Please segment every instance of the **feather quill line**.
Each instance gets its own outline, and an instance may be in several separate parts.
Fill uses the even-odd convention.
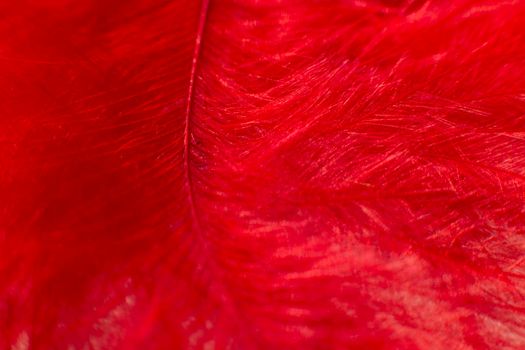
[[[204,31],[209,10],[210,0],[203,0],[201,6],[199,20],[192,61],[188,91],[188,96],[186,102],[184,140],[184,168],[185,184],[187,188],[188,204],[190,207],[193,227],[197,232],[198,238],[204,245],[206,250],[210,249],[206,243],[202,230],[202,226],[196,210],[190,165],[190,132],[191,117],[193,109],[195,90],[195,83],[199,59],[201,54]],[[239,329],[241,328],[245,331],[240,334],[246,343],[248,337],[253,342],[258,343],[257,339],[250,328],[246,326],[247,322],[235,302],[230,295],[226,287],[222,283],[218,283],[217,279],[222,281],[223,277],[221,272],[217,270],[216,264],[210,260],[211,266],[209,267],[213,270],[216,277],[214,282],[215,290],[219,294],[225,308],[235,315],[234,321]]]
[[[203,0],[201,6],[193,56],[188,89],[188,94],[186,102],[185,120],[184,139],[184,168],[185,184],[187,188],[188,203],[190,207],[192,218],[192,222],[197,231],[201,234],[201,226],[199,218],[197,214],[194,197],[191,173],[189,164],[190,152],[190,129],[191,115],[193,110],[195,83],[196,75],[198,63],[201,51],[203,37],[210,0]]]

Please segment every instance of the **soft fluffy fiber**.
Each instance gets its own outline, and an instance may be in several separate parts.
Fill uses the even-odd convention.
[[[0,3],[0,350],[201,349],[525,349],[525,1],[421,0],[19,0]]]

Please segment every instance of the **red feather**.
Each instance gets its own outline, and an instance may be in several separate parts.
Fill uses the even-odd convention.
[[[0,3],[0,275],[0,350],[196,349],[525,349],[525,2],[488,0],[330,0],[19,0]]]

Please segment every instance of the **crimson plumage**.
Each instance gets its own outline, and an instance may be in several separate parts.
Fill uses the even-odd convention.
[[[383,0],[23,0],[0,3],[0,339],[0,350],[66,349],[525,349],[525,189],[525,2],[496,0]]]

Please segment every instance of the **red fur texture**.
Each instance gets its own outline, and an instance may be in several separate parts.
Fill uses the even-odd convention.
[[[213,349],[525,349],[525,2],[517,0],[69,0],[3,0],[0,11],[0,350]]]

